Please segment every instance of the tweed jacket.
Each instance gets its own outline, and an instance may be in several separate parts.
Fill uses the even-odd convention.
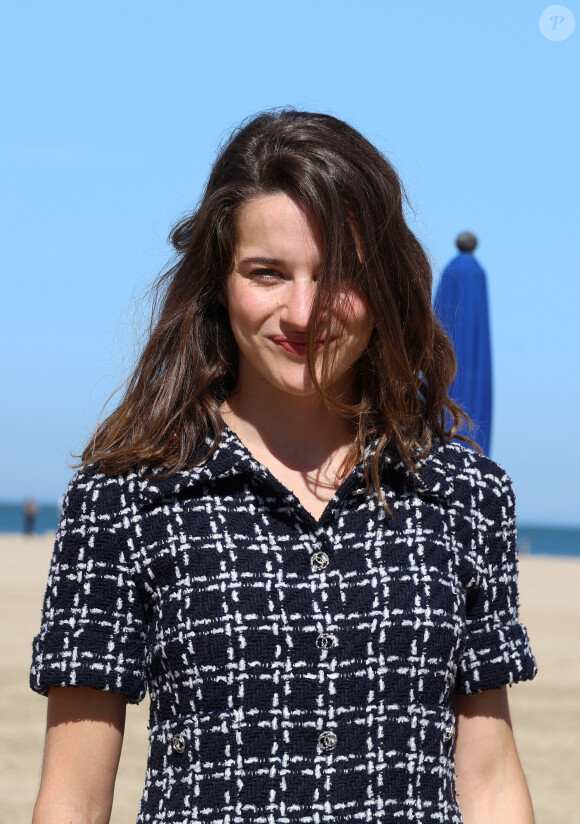
[[[413,475],[391,455],[384,458],[380,478],[389,513],[366,488],[362,465],[356,466],[317,520],[251,455],[227,426],[215,453],[201,464],[162,479],[141,468],[113,478],[90,468],[79,471],[68,488],[48,580],[40,633],[34,640],[31,687],[44,695],[51,685],[83,685],[119,693],[136,703],[150,690],[150,749],[138,822],[186,824],[352,824],[356,822],[462,822],[455,793],[454,753],[455,719],[449,703],[453,692],[470,694],[533,677],[536,671],[525,628],[518,621],[513,490],[509,479],[497,464],[466,447],[438,442]]]

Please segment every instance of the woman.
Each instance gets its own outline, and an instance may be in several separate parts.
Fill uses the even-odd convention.
[[[49,697],[45,758],[34,822],[108,822],[127,702],[138,702],[151,691],[150,752],[139,822],[258,824],[376,821],[531,823],[533,816],[510,725],[505,685],[535,676],[535,665],[524,628],[518,623],[513,491],[509,479],[496,464],[451,439],[463,415],[446,394],[455,369],[453,350],[431,314],[431,272],[426,256],[403,219],[401,183],[386,159],[355,130],[331,116],[286,110],[259,116],[234,133],[214,164],[201,204],[172,234],[178,262],[161,278],[159,311],[122,403],[97,430],[68,489],[48,584],[41,631],[35,640],[31,686]]]

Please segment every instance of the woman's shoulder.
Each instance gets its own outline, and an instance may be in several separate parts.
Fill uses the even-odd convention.
[[[79,467],[70,480],[64,495],[62,508],[64,519],[70,518],[92,522],[107,520],[112,523],[125,517],[132,508],[140,487],[140,474],[137,468],[114,474],[103,471],[98,464],[94,463]]]
[[[131,481],[137,477],[137,472],[133,470],[120,473],[108,473],[102,470],[97,462],[81,466],[76,470],[69,482],[66,490],[65,497],[92,497],[96,499],[106,492],[109,496],[121,494],[131,485]]]
[[[71,510],[93,515],[118,512],[124,515],[138,513],[143,507],[174,497],[183,487],[195,485],[196,481],[204,477],[211,477],[212,471],[203,464],[199,463],[174,471],[164,467],[156,467],[145,464],[137,464],[130,468],[117,472],[106,471],[96,462],[79,467],[70,480],[63,499],[63,511]]]
[[[430,452],[420,463],[417,468],[419,477],[433,481],[438,478],[440,483],[453,491],[456,498],[473,497],[475,492],[480,500],[488,494],[495,498],[508,494],[513,497],[513,491],[511,478],[500,464],[467,444],[456,441],[446,441],[434,439]]]

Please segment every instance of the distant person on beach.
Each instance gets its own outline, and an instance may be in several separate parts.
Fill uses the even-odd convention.
[[[388,160],[353,127],[329,115],[285,110],[260,114],[235,131],[216,159],[200,203],[171,233],[178,259],[157,281],[153,326],[120,404],[91,437],[65,498],[30,676],[32,689],[48,697],[48,721],[42,779],[34,814],[34,824],[108,822],[128,703],[151,697],[147,774],[138,820],[155,824],[341,824],[412,821],[428,824],[531,824],[533,812],[511,727],[506,685],[535,677],[536,667],[525,629],[519,621],[513,488],[503,469],[470,446],[452,441],[465,416],[447,394],[455,372],[454,352],[431,310],[432,275],[426,254],[404,220],[402,184]]]
[[[37,514],[37,506],[34,500],[28,499],[23,502],[23,516],[24,520],[23,525],[23,533],[26,535],[30,535],[34,534]]]

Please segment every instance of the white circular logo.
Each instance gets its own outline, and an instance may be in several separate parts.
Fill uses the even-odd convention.
[[[539,18],[539,27],[542,34],[548,39],[554,41],[561,41],[570,37],[574,31],[575,25],[575,20],[574,15],[568,7],[561,5],[551,5],[543,10]]]

